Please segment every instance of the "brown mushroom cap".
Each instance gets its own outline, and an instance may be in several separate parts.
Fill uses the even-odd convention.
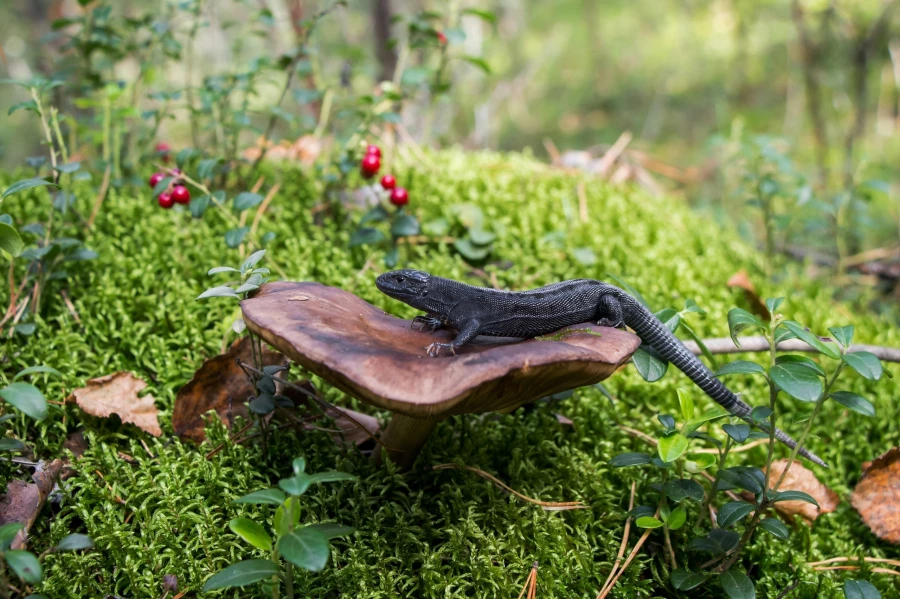
[[[633,354],[640,344],[639,338],[629,332],[585,324],[570,328],[591,330],[593,334],[574,332],[557,339],[520,340],[504,338],[480,337],[453,356],[428,357],[424,347],[433,342],[449,342],[456,334],[451,331],[422,332],[410,329],[411,321],[395,318],[347,291],[314,283],[275,282],[263,285],[254,297],[240,302],[247,327],[275,348],[346,393],[375,406],[415,418],[440,419],[450,415],[508,410],[549,395],[598,382],[608,377]]]

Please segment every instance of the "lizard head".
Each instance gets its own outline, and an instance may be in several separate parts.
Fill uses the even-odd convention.
[[[420,304],[428,295],[428,284],[432,275],[422,271],[411,269],[401,269],[385,273],[377,277],[376,285],[379,290],[389,296],[417,308],[424,309]]]

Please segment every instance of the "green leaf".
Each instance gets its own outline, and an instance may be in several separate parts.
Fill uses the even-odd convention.
[[[326,482],[351,481],[357,480],[357,477],[351,474],[337,471],[328,471],[307,475],[309,484],[318,484]]]
[[[226,286],[219,286],[208,289],[196,298],[197,300],[212,297],[232,297],[237,298],[238,296],[233,288]]]
[[[73,173],[79,170],[81,166],[80,162],[73,162],[67,164],[57,165],[56,168],[57,171],[68,174]]]
[[[867,581],[861,580],[846,580],[844,583],[844,593],[845,599],[881,599],[881,595],[877,588]]]
[[[663,489],[667,497],[678,503],[686,499],[690,499],[699,502],[703,501],[704,495],[704,489],[697,483],[689,479],[674,479],[666,483]]]
[[[644,516],[637,519],[635,523],[637,527],[645,529],[653,529],[663,527],[664,523],[655,517],[649,516]]]
[[[5,552],[3,557],[7,564],[16,574],[21,579],[27,583],[32,585],[40,583],[42,579],[42,568],[36,556],[29,551],[19,550],[11,550]]]
[[[793,363],[805,366],[815,371],[818,376],[823,377],[827,376],[824,369],[816,362],[808,357],[794,354],[786,354],[777,356],[775,361],[776,365],[781,364]]]
[[[844,354],[842,358],[844,362],[863,377],[870,380],[877,380],[881,378],[883,370],[880,360],[873,354],[869,352],[861,351]]]
[[[11,106],[8,112],[8,116],[10,116],[16,112],[21,109],[37,113],[37,104],[32,100],[22,101]]]
[[[32,178],[18,181],[6,189],[0,197],[0,200],[4,199],[9,196],[22,191],[41,186],[51,186],[58,187],[56,184],[43,179]]]
[[[479,261],[483,260],[489,255],[491,250],[490,246],[478,246],[472,243],[472,241],[466,238],[458,238],[453,242],[454,249],[462,255],[466,260],[473,261]]]
[[[265,255],[267,250],[259,250],[250,255],[244,262],[241,268],[241,272],[244,273],[255,268],[255,267]]]
[[[637,370],[644,380],[651,383],[660,380],[666,373],[668,366],[668,362],[662,361],[655,356],[644,350],[639,348],[632,356],[632,360]]]
[[[418,234],[420,230],[418,221],[414,216],[407,214],[399,214],[393,221],[391,225],[391,235],[394,237],[402,237],[416,235]]]
[[[461,11],[462,14],[467,15],[472,15],[477,17],[493,25],[496,24],[496,15],[492,11],[480,9],[470,8],[466,8]]]
[[[54,549],[56,551],[69,551],[87,549],[94,547],[94,544],[92,540],[89,536],[82,534],[74,533],[68,535],[62,539]]]
[[[847,326],[839,327],[831,327],[828,329],[839,343],[845,348],[849,347],[852,343],[855,329],[851,324]]]
[[[739,443],[746,441],[750,433],[750,426],[746,424],[723,424],[723,430],[734,440]]]
[[[386,239],[386,236],[378,229],[367,227],[361,227],[353,232],[349,241],[349,247],[355,247],[363,245],[378,243]]]
[[[771,378],[777,385],[789,395],[801,401],[810,402],[815,402],[820,398],[823,391],[823,382],[813,370],[804,365],[792,363],[774,365],[769,372]]]
[[[433,71],[425,67],[410,67],[405,69],[401,77],[401,85],[408,86],[417,86],[426,82],[431,76]]]
[[[471,228],[468,232],[468,238],[471,240],[473,244],[482,246],[491,244],[496,239],[496,235],[489,231],[479,228]]]
[[[692,539],[688,545],[688,550],[699,551],[703,551],[719,555],[723,554],[736,547],[740,539],[740,535],[733,531],[727,530],[721,528],[717,528],[710,531],[706,537],[696,538]]]
[[[608,463],[611,467],[617,468],[648,464],[652,461],[651,456],[645,453],[632,452],[630,453],[625,453],[614,456]]]
[[[656,318],[662,322],[669,330],[671,332],[675,332],[680,324],[681,318],[677,311],[671,308],[666,308],[655,313]]]
[[[240,227],[234,228],[225,233],[225,237],[226,245],[230,248],[237,248],[242,242],[249,231],[251,227],[244,226]]]
[[[16,439],[5,437],[0,438],[0,451],[18,451],[24,449],[25,445],[20,441]]]
[[[206,580],[202,591],[207,592],[218,589],[240,587],[273,577],[279,574],[279,567],[270,560],[262,559],[253,559],[239,562],[228,567]]]
[[[682,426],[681,433],[686,437],[708,422],[728,416],[730,415],[725,409],[720,406],[716,405]]]
[[[371,222],[380,222],[386,220],[390,215],[384,207],[378,204],[363,216],[360,221],[360,225],[362,225]]]
[[[732,467],[719,471],[719,477],[726,482],[756,494],[762,492],[765,479],[765,475],[758,467]]]
[[[201,181],[211,178],[214,173],[215,168],[219,162],[218,157],[213,159],[208,159],[200,161],[197,168],[198,177],[199,177]]]
[[[24,529],[24,524],[17,522],[12,522],[4,525],[0,526],[0,548],[4,551],[9,548],[10,545],[18,533],[20,531]]]
[[[814,334],[808,331],[799,324],[793,321],[786,321],[782,324],[797,337],[822,353],[834,359],[841,359],[841,354],[839,349],[834,343],[825,343]]]
[[[874,406],[864,398],[852,392],[839,391],[830,394],[830,398],[849,409],[865,416],[875,416],[875,411]]]
[[[207,274],[212,275],[218,274],[224,272],[232,272],[239,273],[240,271],[236,268],[225,266],[221,266],[219,267],[215,267],[210,269]]]
[[[675,432],[666,435],[660,438],[657,446],[659,455],[663,462],[673,462],[680,457],[686,450],[688,446],[688,439],[680,433]]]
[[[279,480],[279,487],[291,496],[299,496],[303,495],[311,483],[309,475],[303,474],[299,474],[290,478]]]
[[[766,375],[765,369],[760,365],[756,363],[747,361],[739,360],[725,365],[715,372],[716,377],[724,376],[734,374],[761,374]]]
[[[268,552],[272,551],[272,539],[263,527],[254,521],[244,518],[234,518],[229,523],[229,527],[232,531],[254,547],[261,550]]]
[[[738,308],[734,308],[729,311],[727,318],[729,326],[731,337],[736,346],[740,348],[740,344],[737,339],[737,335],[743,331],[750,328],[765,329],[764,325],[757,317],[743,309]]]
[[[277,508],[273,520],[274,527],[277,535],[280,538],[288,534],[299,525],[301,507],[297,497],[289,497],[282,505]]]
[[[684,421],[691,421],[694,417],[695,409],[693,399],[687,390],[682,388],[678,388],[677,393],[682,414]]]
[[[670,530],[676,530],[683,526],[686,521],[687,516],[685,508],[679,505],[673,510],[666,519],[666,524]]]
[[[803,501],[811,504],[819,508],[819,505],[815,499],[805,492],[793,490],[779,491],[774,495],[773,502],[792,501]]]
[[[305,472],[306,462],[304,457],[298,457],[293,460],[292,464],[292,468],[295,475],[299,475]]]
[[[706,469],[716,464],[717,460],[715,455],[707,453],[688,454],[687,460],[694,463],[697,469]]]
[[[747,502],[741,501],[731,501],[722,506],[718,512],[717,521],[718,526],[722,528],[728,528],[755,510],[756,506]]]
[[[255,207],[262,203],[263,198],[260,194],[249,192],[241,192],[234,198],[234,209],[239,212]]]
[[[729,598],[730,599],[756,599],[756,594],[754,584],[747,575],[740,571],[731,569],[719,574],[719,581]]]
[[[774,411],[768,406],[758,406],[752,409],[751,415],[751,419],[755,424],[759,424],[769,418]]]
[[[19,372],[14,376],[13,381],[15,381],[24,376],[37,373],[46,373],[61,377],[62,375],[59,371],[53,368],[46,366],[40,365],[26,368]]]
[[[311,527],[304,527],[290,533],[279,540],[278,545],[279,554],[294,565],[307,570],[315,572],[321,571],[326,565],[330,552],[327,538],[319,531]]]
[[[4,250],[13,257],[18,257],[22,252],[24,248],[24,242],[16,229],[10,225],[4,222],[0,222],[0,249]]]
[[[201,218],[209,206],[210,200],[210,195],[203,195],[195,198],[190,202],[189,209],[193,218],[197,219]]]
[[[308,525],[306,528],[313,530],[323,536],[328,540],[330,540],[351,534],[355,529],[351,527],[335,523],[320,523],[318,524]]]
[[[783,302],[785,298],[783,297],[776,298],[766,298],[765,303],[766,307],[770,314],[774,314],[778,308]]]
[[[466,62],[475,66],[479,69],[486,74],[491,74],[491,69],[489,64],[482,58],[474,56],[468,55],[460,58]]]
[[[0,397],[27,415],[36,420],[41,420],[48,415],[48,410],[46,400],[40,391],[32,385],[20,382],[15,382],[4,388],[0,389]]]
[[[789,530],[785,524],[778,519],[773,517],[763,519],[759,522],[759,526],[764,530],[781,540],[787,540],[789,537]]]
[[[679,568],[672,571],[670,575],[670,581],[675,589],[685,591],[695,588],[701,584],[706,580],[706,575],[699,573],[691,573],[683,568]]]

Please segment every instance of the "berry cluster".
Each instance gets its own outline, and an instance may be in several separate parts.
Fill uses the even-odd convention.
[[[170,209],[177,203],[186,205],[190,203],[191,198],[189,190],[184,186],[183,182],[175,178],[165,190],[159,194],[157,198],[160,206],[165,209]],[[161,172],[156,172],[149,178],[149,185],[152,190],[167,176]],[[176,168],[169,172],[176,176],[181,174],[181,170]]]
[[[380,169],[381,165],[381,150],[377,145],[371,144],[367,146],[365,155],[361,161],[360,166],[361,175],[365,178],[369,179],[376,175]],[[390,192],[389,197],[389,201],[394,205],[399,207],[407,204],[409,200],[408,192],[405,188],[396,186],[396,179],[393,175],[387,174],[382,177],[380,182],[383,189]]]

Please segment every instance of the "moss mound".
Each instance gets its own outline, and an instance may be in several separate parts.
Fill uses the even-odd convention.
[[[257,554],[227,529],[228,520],[239,515],[272,516],[269,508],[231,505],[232,498],[272,484],[289,471],[292,457],[306,455],[310,471],[337,468],[360,475],[360,482],[319,487],[304,497],[305,521],[334,520],[357,528],[353,536],[336,541],[333,561],[321,575],[297,573],[298,597],[515,597],[534,561],[539,561],[539,597],[594,597],[618,550],[631,480],[646,480],[641,469],[611,470],[606,463],[616,453],[647,448],[615,427],[617,422],[652,431],[658,412],[675,412],[677,386],[690,388],[690,381],[673,370],[660,383],[648,385],[630,368],[607,381],[614,403],[593,388],[581,389],[568,399],[503,416],[459,417],[441,424],[410,474],[374,469],[356,452],[335,447],[325,435],[279,432],[265,456],[257,446],[230,446],[207,461],[207,450],[171,438],[170,414],[175,394],[204,358],[217,354],[237,307],[228,301],[193,301],[213,280],[205,275],[208,268],[240,261],[221,239],[228,223],[212,212],[198,222],[182,211],[161,211],[147,193],[138,196],[113,191],[87,241],[100,259],[72,268],[68,292],[82,321],[78,324],[57,295],[49,296],[48,319],[33,338],[6,340],[4,373],[41,362],[61,370],[65,378],[43,386],[52,401],[94,376],[127,369],[148,381],[160,407],[165,436],[142,447],[138,430],[86,417],[73,407],[58,407],[49,421],[27,432],[39,456],[59,456],[67,433],[85,426],[90,448],[78,464],[78,474],[66,482],[61,506],[49,507],[34,529],[34,547],[40,551],[69,532],[89,533],[98,548],[87,553],[48,555],[43,593],[53,597],[125,596],[159,598],[163,574],[177,574],[182,589],[199,589],[208,576],[233,561]],[[454,204],[478,205],[497,238],[492,256],[510,267],[486,266],[504,287],[527,288],[569,278],[619,276],[638,289],[657,310],[693,299],[710,314],[689,322],[704,336],[725,336],[727,309],[743,302],[725,283],[738,269],[746,268],[765,296],[786,295],[783,312],[821,332],[833,325],[855,324],[858,342],[898,345],[900,335],[863,309],[833,302],[828,287],[766,283],[759,254],[726,229],[689,211],[681,202],[586,181],[587,222],[579,220],[578,177],[550,170],[526,157],[446,152],[435,156],[439,171],[413,163],[398,169],[398,179],[411,189],[413,209],[424,222],[447,215]],[[343,287],[400,316],[413,311],[379,294],[373,283],[384,253],[366,248],[346,249],[350,231],[313,224],[314,186],[299,172],[277,173],[284,183],[265,220],[277,234],[268,254],[289,277]],[[806,560],[861,554],[900,557],[898,550],[878,543],[846,501],[835,513],[821,519],[810,529],[799,524],[786,544],[760,535],[742,560],[762,596],[773,597],[800,577],[793,597],[840,597],[841,574],[814,573],[800,566]],[[819,478],[845,496],[858,478],[860,464],[900,442],[900,408],[894,379],[871,385],[857,377],[849,387],[874,401],[879,417],[869,420],[829,403],[810,447],[833,466]],[[670,596],[655,535],[612,593],[618,597]],[[458,471],[431,472],[430,465],[454,461],[488,470],[522,493],[547,500],[582,500],[590,510],[548,513],[511,497],[478,477]],[[401,253],[402,264],[477,283],[470,270],[449,245],[412,245]],[[21,224],[46,218],[46,196],[36,192],[4,204]],[[812,406],[794,402],[788,430],[796,432]],[[888,596],[900,592],[900,585],[889,576],[868,577]],[[763,390],[736,383],[751,404],[763,401]],[[225,596],[263,597],[258,584]],[[85,188],[75,209],[88,213],[93,198]],[[561,413],[575,421],[574,431],[561,427],[553,414]],[[323,385],[328,399],[347,406],[342,394]],[[228,435],[215,426],[207,443],[216,444]],[[762,463],[762,451],[742,454],[747,463]],[[678,544],[686,539],[687,526],[674,537]],[[696,391],[699,405],[712,403]],[[645,489],[642,503],[654,501]]]

